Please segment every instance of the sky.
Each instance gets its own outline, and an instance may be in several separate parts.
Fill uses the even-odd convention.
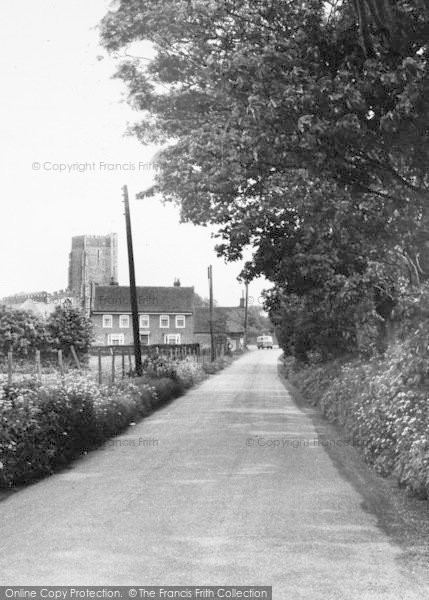
[[[129,280],[121,186],[128,185],[131,210],[137,285],[171,285],[177,276],[183,285],[195,286],[195,291],[204,297],[208,295],[207,265],[213,264],[214,296],[220,305],[237,305],[244,286],[236,280],[243,263],[226,264],[214,251],[213,228],[180,223],[178,208],[157,198],[137,200],[134,194],[150,186],[155,172],[150,163],[158,148],[142,146],[135,138],[124,135],[128,124],[139,120],[139,115],[127,105],[125,84],[113,77],[117,59],[108,56],[99,43],[98,24],[110,5],[108,0],[38,0],[22,0],[18,3],[6,2],[0,4],[0,63],[2,78],[0,121],[0,153],[2,177],[0,208],[0,297],[17,292],[52,291],[67,288],[68,256],[73,235],[118,233],[119,257],[119,283],[126,286]],[[253,303],[258,303],[262,289],[271,287],[268,281],[260,279],[250,284],[249,291]]]

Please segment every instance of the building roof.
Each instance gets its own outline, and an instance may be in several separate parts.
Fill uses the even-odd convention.
[[[245,309],[240,307],[214,307],[214,321],[213,328],[215,333],[235,334],[240,334],[244,333],[244,321]],[[194,333],[210,333],[210,309],[206,307],[195,307]]]
[[[192,313],[194,304],[194,288],[177,286],[167,287],[159,287],[139,286],[137,289],[138,308],[140,313],[162,313],[166,312],[175,313]],[[131,313],[130,292],[129,286],[94,286],[94,296],[92,300],[92,312],[99,313]]]

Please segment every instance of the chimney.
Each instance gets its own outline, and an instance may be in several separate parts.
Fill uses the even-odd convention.
[[[177,278],[175,278],[174,281],[174,287],[180,287],[181,285],[181,283],[179,279]]]
[[[245,298],[241,297],[240,300],[239,307],[241,308],[245,308]]]

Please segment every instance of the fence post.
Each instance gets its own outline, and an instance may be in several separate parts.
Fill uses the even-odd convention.
[[[115,353],[113,348],[110,349],[112,358],[111,371],[111,375],[112,383],[114,383],[115,379]]]
[[[131,376],[133,368],[132,367],[132,362],[131,351],[129,347],[128,348],[128,356],[129,366],[130,376]]]
[[[102,382],[102,357],[101,348],[99,348],[98,351],[98,382],[101,386]]]
[[[81,369],[81,366],[75,349],[73,345],[71,345],[70,348],[72,356],[76,365],[79,370]]]
[[[58,360],[59,368],[61,376],[62,377],[64,376],[64,372],[63,357],[62,351],[60,348],[58,351]]]
[[[13,376],[13,355],[12,351],[9,351],[8,354],[8,383],[9,385],[12,384]]]
[[[42,374],[41,371],[41,365],[40,350],[36,350],[35,357],[37,378],[40,382]]]
[[[125,379],[125,352],[123,348],[122,351],[122,379]]]

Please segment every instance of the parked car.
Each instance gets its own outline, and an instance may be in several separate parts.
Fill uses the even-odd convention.
[[[267,348],[272,349],[273,347],[273,339],[271,336],[265,335],[261,335],[263,336],[258,336],[256,341],[257,343],[257,348],[260,349]]]

